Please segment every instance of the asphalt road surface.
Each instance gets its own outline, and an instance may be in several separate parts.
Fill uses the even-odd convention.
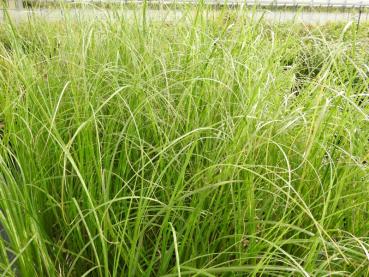
[[[369,21],[369,15],[368,11],[364,11],[360,14],[356,11],[322,11],[317,12],[311,11],[274,10],[268,11],[248,11],[244,11],[255,19],[258,19],[263,16],[265,20],[268,20],[274,22],[286,22],[290,21],[301,22],[307,24],[324,24],[330,22],[346,22],[353,21],[358,22],[360,17],[360,22]],[[68,17],[79,19],[84,19],[98,18],[103,19],[111,16],[113,12],[109,10],[85,8],[83,9],[70,9],[66,10],[52,9],[22,10],[9,10],[9,15],[14,22],[24,21],[32,17],[40,17],[52,21],[56,21]],[[158,20],[175,21],[181,18],[182,14],[180,10],[167,9],[165,10],[147,10],[147,18],[150,20]],[[134,14],[134,10],[122,9],[120,10],[115,10],[114,13],[119,13],[122,16],[129,18],[133,18]],[[0,12],[0,22],[4,20],[5,14],[4,12]]]

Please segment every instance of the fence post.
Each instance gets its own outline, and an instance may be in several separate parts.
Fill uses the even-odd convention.
[[[359,12],[357,24],[357,30],[358,32],[359,28],[362,12],[362,5],[360,5],[359,8]]]

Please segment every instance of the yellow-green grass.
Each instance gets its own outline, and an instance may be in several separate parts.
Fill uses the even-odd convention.
[[[1,26],[0,43],[0,221],[3,229],[0,241],[0,271],[5,276],[359,276],[369,276],[368,160],[369,156],[368,80],[368,26],[332,25],[315,28],[294,24],[274,25],[247,17],[243,11],[222,9],[209,17],[210,10],[200,6],[197,10],[183,10],[182,18],[176,21],[146,21],[145,10],[137,10],[137,17],[127,19],[118,15],[101,20],[67,18],[53,23],[34,18],[19,25],[6,22]]]

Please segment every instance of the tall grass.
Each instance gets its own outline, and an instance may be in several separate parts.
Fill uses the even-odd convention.
[[[0,113],[1,129],[0,152],[0,221],[3,229],[0,241],[0,270],[4,276],[262,276],[369,276],[369,254],[369,169],[367,163],[369,156],[369,91],[369,60],[367,27],[333,25],[315,28],[294,24],[276,25],[248,18],[242,10],[225,10],[213,11],[200,8],[196,10],[184,10],[178,21],[149,20],[137,9],[134,17],[126,18],[120,13],[102,20],[88,20],[68,17],[53,23],[34,18],[23,24],[4,23],[1,27],[0,50]]]

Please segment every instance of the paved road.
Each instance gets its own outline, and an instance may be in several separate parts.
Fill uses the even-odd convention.
[[[357,12],[328,12],[300,11],[297,12],[285,10],[276,10],[272,11],[264,11],[246,12],[258,20],[262,16],[267,20],[274,22],[286,22],[291,21],[302,22],[308,24],[322,24],[335,21],[340,21],[344,22],[353,21],[357,22],[359,15]],[[62,19],[64,16],[76,18],[106,18],[112,15],[113,11],[98,9],[70,9],[65,11],[56,9],[39,9],[34,11],[22,10],[10,10],[9,14],[12,19],[17,22],[26,20],[33,16],[40,17],[52,21],[56,21]],[[182,16],[182,12],[179,10],[148,10],[147,16],[149,20],[158,20],[175,21]],[[134,10],[123,9],[117,12],[128,18],[133,18],[134,14]],[[369,21],[369,12],[363,12],[360,16],[360,22]],[[0,22],[4,20],[4,13],[0,13]]]
[[[203,0],[208,4],[225,4],[223,3],[232,4],[261,5],[262,6],[309,6],[318,7],[322,6],[324,7],[328,6],[333,7],[353,7],[364,6],[369,7],[369,0]],[[64,0],[64,2],[69,3],[115,3],[138,2],[143,2],[143,0]],[[180,3],[199,3],[199,0],[147,0],[148,2],[155,3],[163,3],[167,4]],[[41,2],[51,2],[55,0],[41,0]]]

